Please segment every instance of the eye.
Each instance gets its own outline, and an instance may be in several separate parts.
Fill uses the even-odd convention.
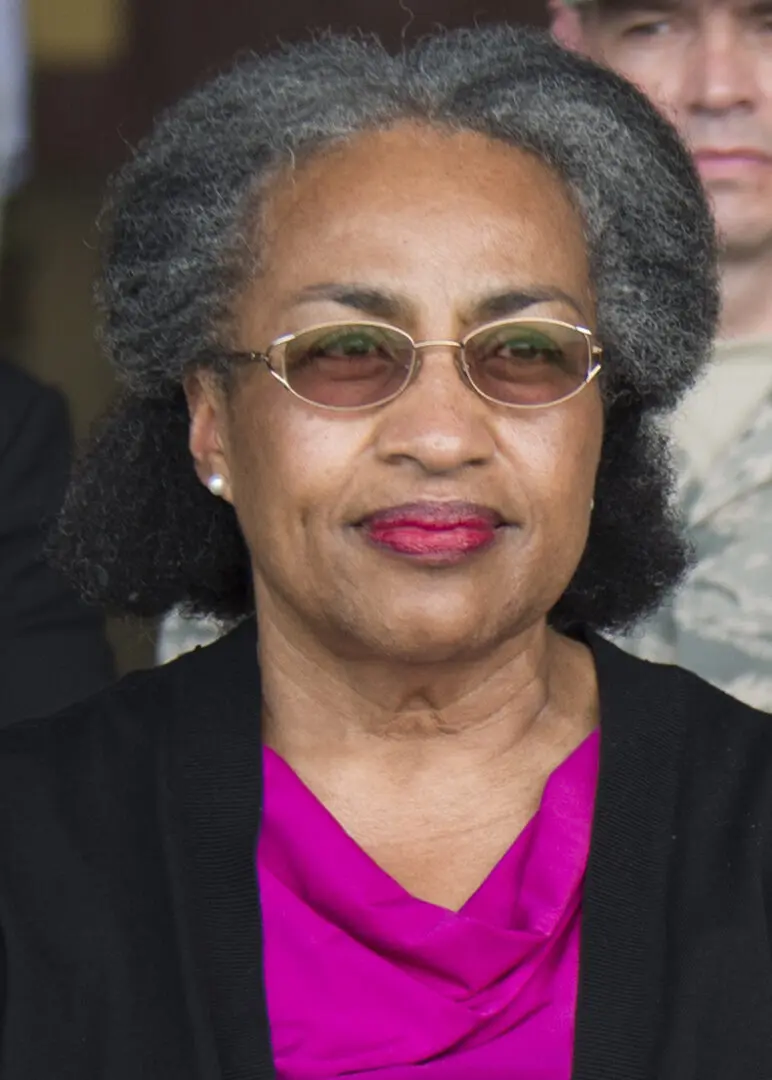
[[[630,25],[623,30],[623,37],[656,37],[665,35],[671,27],[670,21],[660,18],[659,19],[643,20]]]
[[[305,350],[309,358],[355,358],[391,355],[386,342],[371,332],[357,329],[348,331],[334,331],[307,343]]]
[[[286,376],[296,385],[297,380],[311,374],[330,380],[360,380],[386,377],[397,369],[410,370],[412,345],[396,331],[387,327],[342,324],[330,327],[315,328],[297,335],[286,347],[284,356]]]
[[[620,38],[653,38],[662,36],[674,29],[674,22],[672,14],[662,11],[641,9],[636,11],[630,11],[616,23],[618,33]]]
[[[486,360],[497,358],[528,364],[538,363],[562,364],[564,360],[562,347],[542,333],[518,330],[518,331],[495,337],[486,342],[482,351]]]
[[[569,391],[581,382],[589,366],[588,340],[581,328],[557,322],[547,324],[535,322],[503,324],[482,329],[466,341],[466,359],[471,379],[493,396],[500,396],[502,385],[536,388],[554,387],[559,397],[568,384]]]
[[[374,363],[393,360],[395,353],[395,346],[388,332],[381,332],[375,328],[346,326],[312,330],[300,334],[286,347],[286,369],[296,371],[309,365],[345,368],[359,367],[363,362]]]

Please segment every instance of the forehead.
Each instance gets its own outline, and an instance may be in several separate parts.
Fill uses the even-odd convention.
[[[492,279],[540,264],[542,273],[554,275],[569,266],[586,275],[586,249],[582,220],[563,182],[545,163],[526,151],[472,132],[445,132],[409,123],[386,130],[365,133],[318,153],[277,179],[267,200],[262,225],[265,270],[278,276],[361,275],[363,264],[370,274],[419,274],[423,268],[450,281],[452,267],[478,278],[488,272]]]

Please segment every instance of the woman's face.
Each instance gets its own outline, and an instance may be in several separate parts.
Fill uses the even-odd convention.
[[[542,620],[571,579],[585,545],[602,436],[602,408],[596,381],[569,401],[529,413],[480,398],[459,376],[452,347],[424,349],[420,374],[397,399],[358,413],[333,413],[296,399],[259,363],[240,373],[227,399],[211,385],[194,380],[188,389],[193,419],[191,444],[201,478],[222,472],[252,557],[259,619],[280,624],[285,633],[309,633],[343,655],[440,661],[489,649]],[[473,133],[443,133],[406,123],[386,132],[367,133],[311,159],[276,183],[260,228],[264,254],[260,275],[244,292],[237,311],[238,348],[260,351],[277,337],[330,321],[373,319],[401,327],[416,340],[459,339],[480,324],[510,315],[550,317],[593,327],[594,309],[582,223],[559,180],[533,156]],[[546,298],[524,306],[514,296],[535,293]]]

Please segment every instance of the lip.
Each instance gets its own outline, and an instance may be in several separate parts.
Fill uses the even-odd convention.
[[[772,156],[755,149],[744,147],[737,147],[724,150],[710,149],[695,150],[693,156],[699,172],[702,176],[707,178],[730,177],[753,169],[768,168],[772,165]]]
[[[422,501],[382,509],[365,517],[359,524],[367,540],[376,546],[412,560],[433,565],[452,565],[493,544],[497,537],[497,530],[506,523],[500,514],[488,507],[468,502],[440,502]]]

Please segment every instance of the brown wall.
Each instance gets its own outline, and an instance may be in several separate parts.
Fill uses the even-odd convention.
[[[404,37],[412,38],[441,24],[449,27],[503,19],[540,25],[544,23],[544,0],[354,0],[172,0],[125,0],[127,39],[122,55],[104,64],[75,68],[39,66],[35,78],[36,151],[38,172],[100,175],[126,157],[126,148],[146,131],[155,112],[202,78],[226,65],[238,50],[268,48],[279,39],[290,40],[306,35],[308,28],[330,28],[341,31],[357,27],[380,33],[393,47]]]

